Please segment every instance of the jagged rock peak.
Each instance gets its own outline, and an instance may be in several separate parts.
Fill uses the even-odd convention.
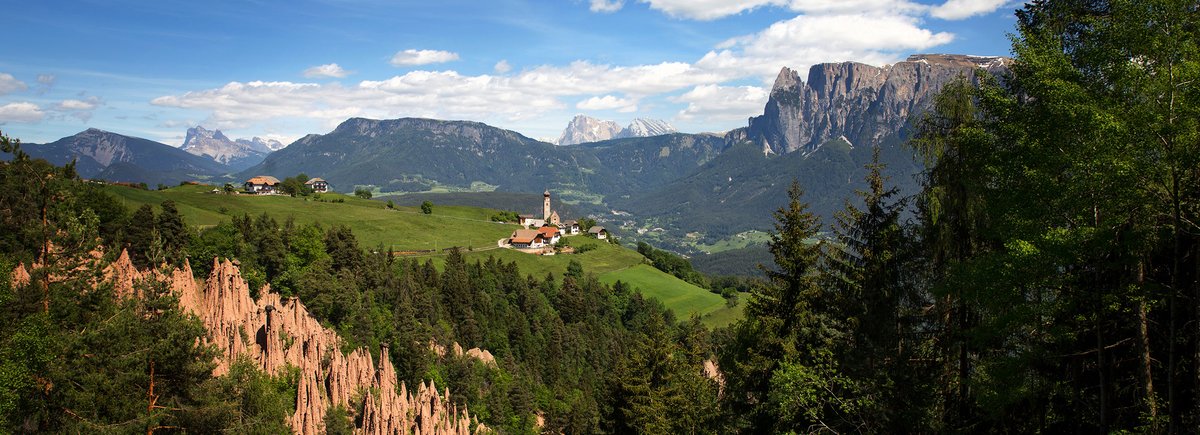
[[[631,137],[648,137],[674,133],[677,132],[674,126],[663,120],[640,118],[636,118],[616,136],[620,138]]]
[[[570,145],[589,142],[593,142],[611,139],[621,132],[622,128],[614,121],[603,120],[580,114],[573,118],[560,136],[557,142],[558,145]]]
[[[564,130],[556,142],[559,145],[571,145],[590,142],[595,142],[618,138],[645,137],[656,136],[678,132],[671,124],[663,120],[640,118],[636,118],[627,126],[623,128],[613,121],[609,120],[602,120],[581,114],[575,116]]]
[[[912,55],[905,61],[879,67],[856,62],[825,63],[813,65],[809,70],[806,82],[800,82],[799,74],[788,68],[783,68],[777,77],[762,116],[752,117],[747,128],[732,131],[726,137],[733,141],[749,141],[762,146],[764,153],[813,152],[827,142],[842,137],[856,146],[875,146],[905,130],[913,115],[924,111],[944,84],[961,75],[973,80],[980,68],[994,75],[1006,69],[1011,60],[1001,57],[934,54]]]
[[[209,130],[200,125],[188,129],[181,149],[197,156],[206,156],[219,163],[238,166],[239,169],[257,163],[263,159],[270,149],[264,151],[256,148],[253,143],[243,140],[233,141],[219,130]]]
[[[950,65],[964,67],[992,68],[998,66],[1005,66],[1011,63],[1011,58],[1000,56],[982,56],[950,54],[912,54],[906,60],[906,62],[923,62],[934,64]]]
[[[359,348],[347,355],[341,352],[342,341],[334,331],[324,328],[296,298],[284,299],[264,284],[259,301],[250,298],[248,286],[234,261],[214,259],[213,268],[202,288],[196,284],[189,261],[180,267],[140,271],[133,265],[128,252],[123,251],[116,261],[104,268],[104,279],[114,284],[118,297],[137,297],[135,283],[149,278],[165,283],[179,298],[180,307],[200,317],[209,333],[205,343],[220,350],[214,375],[226,374],[231,360],[246,355],[266,373],[274,373],[289,364],[300,369],[296,408],[288,421],[293,433],[311,435],[324,433],[324,418],[329,407],[338,406],[362,410],[355,432],[362,434],[395,434],[404,433],[468,435],[473,424],[477,433],[487,433],[491,430],[471,417],[468,410],[454,405],[448,389],[440,393],[431,381],[427,386],[423,383],[414,391],[399,383],[386,346],[381,349],[379,362],[375,362],[366,348]],[[12,278],[18,287],[28,284],[29,271],[22,264],[13,269]],[[471,349],[464,353],[488,362],[491,353]],[[365,397],[355,399],[360,391],[371,392]],[[91,257],[98,260],[103,256],[97,250]]]
[[[187,130],[184,146],[186,147],[188,143],[201,139],[211,139],[225,141],[231,140],[219,130],[210,130],[206,129],[202,126],[196,126]]]
[[[772,92],[777,90],[790,89],[795,87],[801,83],[798,73],[794,70],[788,67],[783,67],[777,76],[772,88]]]
[[[249,139],[240,138],[235,140],[236,143],[247,146],[259,152],[268,153],[282,149],[286,147],[286,145],[275,139],[268,139],[255,136],[253,138]]]
[[[272,373],[289,364],[301,369],[297,407],[288,423],[295,434],[322,434],[324,414],[331,406],[361,407],[363,413],[358,433],[468,434],[472,423],[469,414],[452,406],[449,394],[439,394],[434,388],[420,388],[414,393],[399,384],[386,347],[382,349],[378,363],[365,348],[359,348],[348,354],[341,353],[342,341],[334,331],[324,328],[298,299],[282,297],[265,286],[258,301],[249,298],[249,288],[240,275],[240,269],[231,262],[214,260],[214,267],[204,287],[199,315],[209,330],[211,344],[218,346],[223,356],[217,371],[228,370],[228,362],[240,355],[250,356],[264,372]],[[371,391],[372,395],[360,399],[362,403],[352,403],[358,391]],[[477,432],[487,428],[479,425]]]

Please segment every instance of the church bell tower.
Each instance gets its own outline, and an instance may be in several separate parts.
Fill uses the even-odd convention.
[[[551,214],[551,194],[547,189],[544,193],[543,218],[548,222],[550,218]]]

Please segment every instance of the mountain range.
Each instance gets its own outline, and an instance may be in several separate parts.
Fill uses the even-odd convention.
[[[652,119],[636,118],[627,126],[623,128],[613,121],[599,119],[583,115],[576,115],[564,130],[556,142],[559,145],[570,145],[614,139],[640,137],[651,137],[678,132],[672,125],[665,121]]]
[[[411,192],[428,191],[435,187],[452,189],[491,188],[507,191],[538,191],[549,188],[584,201],[596,195],[643,190],[685,175],[720,153],[725,147],[725,139],[719,136],[674,134],[642,138],[615,139],[570,146],[557,146],[529,138],[518,133],[475,122],[406,118],[391,120],[352,118],[342,123],[330,133],[322,135],[311,134],[268,156],[262,163],[239,174],[240,179],[264,173],[281,177],[302,173],[327,179],[338,191],[352,191],[356,185],[371,185],[385,192]]]
[[[75,161],[77,171],[82,178],[127,182],[143,182],[151,185],[160,184],[173,185],[185,180],[207,180],[228,173],[228,167],[207,157],[197,156],[172,146],[149,140],[90,128],[80,133],[45,144],[23,144],[22,149],[33,157],[45,159],[54,164],[61,165]]]
[[[710,244],[750,229],[770,230],[772,210],[784,203],[787,183],[799,179],[815,212],[828,220],[862,184],[863,168],[877,146],[893,183],[906,192],[916,191],[914,175],[922,169],[903,145],[917,116],[924,111],[944,84],[959,76],[974,80],[977,73],[1001,74],[1009,64],[1006,58],[953,55],[913,55],[905,61],[879,67],[851,62],[812,65],[805,77],[788,67],[780,70],[762,114],[750,119],[747,126],[722,134],[680,134],[663,121],[636,120],[627,127],[581,115],[574,118],[556,145],[532,139],[518,133],[476,122],[407,118],[388,120],[351,118],[325,134],[311,134],[269,155],[251,142],[232,141],[223,134],[197,127],[190,130],[183,151],[161,143],[92,130],[45,145],[26,147],[33,154],[61,164],[75,157],[83,177],[172,184],[182,180],[238,182],[255,175],[291,176],[302,173],[327,179],[336,191],[347,192],[364,185],[383,193],[425,192],[430,190],[536,192],[548,189],[583,213],[618,219],[632,235],[634,229],[661,228],[644,236],[665,247],[696,255],[696,244]]]
[[[260,138],[231,140],[219,130],[208,130],[199,125],[188,129],[181,149],[191,154],[210,158],[219,163],[226,165],[233,171],[241,171],[259,163],[273,150],[268,142]],[[278,145],[278,141],[271,141]]]

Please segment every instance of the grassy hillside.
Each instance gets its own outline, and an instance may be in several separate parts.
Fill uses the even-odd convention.
[[[582,236],[568,237],[571,246],[595,245],[593,249],[581,254],[537,256],[506,249],[495,249],[497,240],[508,236],[518,226],[488,221],[494,210],[476,207],[435,205],[432,215],[421,214],[419,207],[399,206],[390,211],[383,203],[339,194],[322,195],[323,200],[344,200],[344,202],[326,202],[281,196],[228,195],[208,193],[213,187],[187,185],[155,192],[120,186],[107,186],[108,190],[133,209],[144,204],[157,205],[167,199],[174,200],[187,221],[192,225],[211,226],[243,213],[254,215],[266,213],[281,221],[290,217],[300,224],[318,222],[324,225],[346,225],[351,228],[362,246],[371,248],[381,244],[399,251],[441,249],[453,246],[473,248],[465,254],[470,261],[487,259],[490,255],[506,262],[516,262],[523,273],[540,277],[550,273],[560,279],[571,259],[579,261],[587,272],[596,274],[603,282],[612,283],[619,279],[639,289],[646,295],[660,300],[684,320],[694,314],[713,315],[719,326],[740,318],[740,311],[731,315],[724,306],[724,300],[719,296],[643,264],[645,258],[636,251]],[[442,261],[440,253],[419,257],[432,258],[436,264]]]
[[[731,316],[732,310],[725,307],[725,299],[720,296],[660,271],[647,264],[638,264],[630,267],[599,274],[599,279],[606,284],[612,284],[620,280],[645,295],[661,301],[681,319],[686,319],[698,314],[705,323],[711,326],[724,326],[741,316]]]
[[[359,199],[348,195],[332,194],[322,195],[325,200],[344,199],[344,203],[326,202],[281,196],[228,195],[207,193],[213,188],[208,186],[180,186],[161,191],[149,191],[119,186],[109,186],[110,191],[132,208],[147,204],[156,205],[167,199],[174,200],[187,221],[193,225],[210,226],[244,213],[255,215],[266,213],[281,221],[291,217],[298,223],[318,222],[324,225],[347,225],[351,227],[362,246],[371,247],[381,245],[399,250],[441,249],[453,246],[480,248],[495,247],[497,240],[508,236],[517,226],[488,222],[491,210],[469,207],[436,206],[432,215],[422,215],[418,207],[399,207],[389,211],[383,202]]]

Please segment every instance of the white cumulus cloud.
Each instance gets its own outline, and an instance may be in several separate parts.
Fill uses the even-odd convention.
[[[99,104],[94,100],[86,101],[74,99],[68,99],[58,103],[58,108],[61,110],[92,110]]]
[[[688,121],[726,122],[735,121],[745,121],[750,114],[755,114],[761,111],[768,99],[769,93],[767,88],[755,86],[741,86],[731,87],[709,84],[695,87],[684,94],[670,99],[675,102],[688,104],[677,115],[678,119]]]
[[[27,90],[26,84],[7,73],[0,73],[0,95],[4,95],[15,92]]]
[[[512,70],[511,65],[505,60],[499,60],[494,66],[494,71],[500,74],[504,74]]]
[[[352,83],[306,83],[283,81],[232,82],[220,87],[162,96],[151,101],[154,105],[197,110],[209,114],[203,124],[225,129],[247,128],[252,125],[290,123],[295,126],[314,121],[320,125],[333,126],[351,116],[382,118],[416,116],[446,119],[470,119],[501,126],[532,126],[536,129],[548,129],[569,108],[588,110],[646,111],[668,102],[679,118],[703,129],[730,128],[732,123],[760,113],[772,80],[783,66],[803,71],[819,62],[856,61],[876,65],[899,61],[911,53],[950,42],[955,36],[922,27],[920,18],[902,13],[844,13],[835,2],[826,0],[799,0],[781,6],[793,7],[792,3],[821,12],[779,21],[762,30],[725,41],[692,62],[677,61],[648,64],[616,65],[580,60],[568,63],[525,67],[515,73],[506,60],[497,61],[491,73],[469,75],[450,70],[435,71],[418,69],[389,77]],[[432,50],[407,50],[397,53],[397,65],[411,65],[456,59],[455,53]],[[847,0],[855,4],[885,5],[901,11],[910,3],[896,0]],[[760,81],[759,86],[730,86],[731,81],[745,84],[746,79]],[[541,130],[525,132],[535,135],[554,133]]]
[[[453,52],[438,50],[429,50],[408,49],[397,52],[392,58],[390,63],[395,66],[404,66],[421,65],[450,62],[459,59],[459,55]]]
[[[712,20],[736,14],[763,6],[781,3],[776,0],[640,0],[644,3],[649,4],[650,8],[661,11],[672,17],[700,20]]]
[[[590,12],[611,13],[620,10],[623,6],[625,0],[590,0]]]
[[[581,110],[595,111],[600,110],[616,110],[623,113],[633,112],[637,110],[637,104],[636,100],[621,98],[611,95],[605,95],[603,96],[594,96],[577,103],[575,107]]]
[[[94,110],[99,106],[103,105],[103,101],[98,97],[92,96],[85,100],[75,99],[67,99],[60,102],[52,108],[52,115],[59,116],[70,116],[84,122],[89,121],[92,117]]]
[[[28,102],[15,102],[0,106],[0,124],[11,122],[20,123],[35,123],[39,122],[45,117],[45,113],[35,104]]]
[[[1010,0],[948,0],[943,4],[933,8],[930,13],[932,16],[948,20],[957,20],[990,13],[1005,5]]]
[[[717,50],[711,51],[695,64],[698,68],[735,76],[757,76],[765,80],[773,78],[783,65],[803,71],[813,64],[824,62],[855,61],[877,65],[896,61],[914,50],[923,50],[950,42],[955,36],[946,32],[933,32],[918,26],[918,19],[897,15],[844,14],[840,15],[801,15],[791,19],[775,23],[759,33],[732,39],[721,44]]]
[[[336,63],[331,63],[312,67],[311,67],[303,71],[303,76],[309,78],[343,78],[349,75],[351,73],[345,70]]]

